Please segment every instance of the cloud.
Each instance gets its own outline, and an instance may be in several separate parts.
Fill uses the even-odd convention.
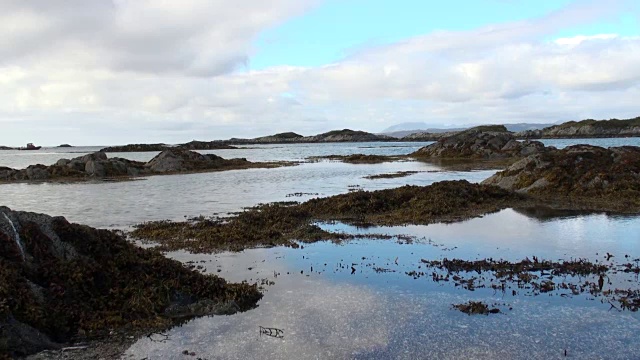
[[[252,44],[259,32],[305,12],[317,4],[316,0],[224,1],[116,1],[89,0],[40,2],[15,0],[0,3],[0,33],[11,35],[0,38],[0,123],[6,126],[0,135],[0,144],[13,145],[34,141],[42,144],[72,143],[181,142],[185,140],[259,136],[287,130],[307,134],[347,127],[375,131],[399,122],[422,121],[435,125],[496,122],[545,121],[636,116],[640,86],[640,38],[608,34],[554,37],[560,30],[611,18],[625,9],[625,2],[580,2],[538,19],[494,25],[468,31],[438,31],[385,45],[360,49],[333,63],[317,67],[279,66],[257,71],[246,68],[255,51]]]

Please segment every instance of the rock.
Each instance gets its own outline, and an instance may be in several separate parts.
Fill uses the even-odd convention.
[[[104,148],[99,151],[103,152],[143,152],[162,151],[168,149],[169,145],[161,143],[157,143],[153,144],[131,144],[120,146],[113,146]]]
[[[537,130],[530,130],[521,132],[514,134],[519,138],[591,138],[614,137],[621,137],[640,136],[640,116],[632,119],[618,120],[620,119],[602,120],[596,120],[590,119],[579,121],[571,121]]]
[[[255,285],[231,284],[213,275],[203,275],[188,269],[180,263],[166,258],[157,252],[136,247],[115,232],[69,223],[63,218],[33,213],[14,211],[0,205],[0,358],[24,356],[40,350],[57,348],[83,333],[90,340],[108,335],[110,330],[161,329],[176,323],[168,309],[174,309],[182,319],[212,313],[244,311],[253,308],[262,296]]]
[[[26,175],[26,178],[30,180],[45,180],[49,178],[49,172],[46,166],[42,165],[32,165],[28,167],[27,167],[25,171]]]
[[[107,160],[107,156],[105,152],[99,151],[100,152],[96,152],[82,156],[78,158],[72,159],[74,160],[78,159],[83,163],[87,164],[86,163],[90,161],[94,161]]]
[[[626,198],[640,200],[640,148],[631,146],[617,147],[607,149],[600,147],[588,145],[576,145],[560,150],[553,148],[527,156],[482,182],[483,184],[494,185],[507,189],[526,193],[555,196],[596,197]]]
[[[67,144],[66,144],[62,144],[57,147],[62,148],[70,148],[74,146]]]
[[[145,168],[152,172],[159,173],[174,172],[193,171],[220,168],[228,164],[233,163],[237,164],[242,163],[251,164],[245,159],[238,159],[226,160],[218,156],[211,154],[204,155],[196,152],[179,149],[171,149],[162,152],[145,164]]]
[[[67,159],[59,159],[56,163],[55,165],[60,166],[65,166],[71,162],[71,160]]]
[[[238,149],[235,147],[229,145],[222,141],[212,141],[208,142],[200,141],[195,141],[195,140],[188,143],[177,145],[179,146],[175,146],[180,149],[193,150],[205,150],[228,149]]]
[[[497,126],[485,126],[469,129],[464,131],[458,132],[453,135],[442,138],[435,143],[422,148],[410,155],[414,157],[453,159],[497,159],[510,158],[524,156],[538,152],[543,151],[545,147],[542,143],[535,141],[520,142],[516,140],[512,133],[508,132],[505,127],[496,125]]]
[[[162,152],[147,163],[138,162],[122,158],[110,158],[102,151],[78,157],[70,160],[66,159],[60,159],[52,166],[34,165],[22,170],[17,170],[4,167],[0,167],[0,181],[13,181],[63,179],[101,178],[114,178],[131,177],[167,173],[172,173],[242,169],[252,167],[272,167],[280,165],[275,163],[257,164],[250,162],[245,159],[225,159],[213,154],[204,154],[177,148],[172,148]]]

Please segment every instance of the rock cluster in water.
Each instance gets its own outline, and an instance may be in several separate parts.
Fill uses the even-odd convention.
[[[379,135],[366,132],[347,129],[335,130],[320,134],[311,136],[304,136],[291,132],[283,133],[251,139],[243,139],[233,138],[227,141],[232,144],[258,144],[281,143],[311,143],[334,142],[357,142],[394,141],[398,139],[384,135]]]
[[[631,146],[605,148],[588,145],[576,145],[559,150],[554,149],[529,156],[518,161],[502,171],[485,180],[483,184],[499,186],[506,189],[540,195],[583,197],[599,198],[603,197],[627,201],[635,201],[636,206],[640,201],[640,148]]]
[[[0,167],[0,181],[20,181],[24,180],[41,181],[52,179],[112,178],[130,177],[169,173],[175,173],[237,169],[255,167],[274,166],[274,164],[264,163],[252,163],[243,158],[231,159],[225,159],[213,154],[201,154],[196,152],[180,149],[169,149],[162,152],[146,163],[117,157],[108,158],[106,152],[97,152],[72,159],[60,159],[55,164],[48,166],[39,164],[30,166],[25,169],[13,169],[5,167]]]
[[[421,158],[460,159],[499,159],[519,157],[525,156],[541,152],[545,150],[545,146],[541,143],[537,141],[526,141],[522,142],[517,140],[512,133],[508,132],[504,126],[500,125],[477,127],[440,138],[436,143],[426,146],[414,152],[411,156]]]
[[[0,355],[21,356],[45,349],[56,348],[69,341],[88,339],[105,335],[110,331],[125,327],[130,330],[151,328],[156,329],[170,325],[181,319],[208,314],[232,313],[253,308],[262,295],[254,285],[228,283],[219,277],[201,274],[190,270],[177,261],[169,260],[157,252],[136,247],[114,232],[69,223],[64,218],[11,210],[0,205]]]
[[[208,142],[202,141],[194,141],[196,140],[190,142],[173,146],[162,143],[146,144],[131,144],[119,146],[112,146],[101,149],[100,152],[149,152],[171,150],[177,149],[178,150],[206,150],[229,149],[236,149],[236,147],[231,146],[221,141],[212,141]]]

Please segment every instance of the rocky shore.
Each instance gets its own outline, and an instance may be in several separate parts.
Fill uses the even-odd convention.
[[[409,155],[412,157],[418,158],[441,159],[486,160],[492,160],[521,157],[545,151],[545,146],[541,143],[537,141],[518,141],[512,133],[508,132],[504,126],[500,125],[482,126],[470,129],[440,138],[436,143],[424,147]]]
[[[139,162],[117,157],[113,158],[108,158],[106,153],[101,151],[71,159],[61,159],[51,166],[39,165],[32,165],[24,169],[13,169],[5,167],[0,167],[0,182],[23,181],[57,181],[103,179],[123,179],[141,176],[168,174],[202,172],[254,168],[266,168],[282,166],[286,164],[272,162],[256,163],[248,161],[244,158],[226,159],[213,154],[204,154],[182,149],[171,149],[163,151],[148,162]]]
[[[572,121],[538,130],[530,130],[516,133],[515,136],[519,138],[601,138],[624,137],[640,137],[640,117],[635,118],[623,120],[616,119],[606,120],[583,120],[578,122]]]
[[[206,150],[229,149],[236,149],[236,147],[231,146],[221,141],[212,141],[208,142],[202,141],[194,141],[196,140],[190,142],[173,146],[161,143],[149,144],[131,144],[120,146],[113,146],[104,148],[99,151],[104,152],[150,152],[172,150],[176,149],[181,150]]]
[[[218,314],[229,314],[253,308],[262,296],[255,285],[228,283],[221,278],[192,271],[180,263],[166,258],[157,252],[136,247],[115,232],[69,223],[64,218],[26,212],[15,211],[0,206],[0,356],[22,356],[46,349],[56,349],[70,343],[102,338],[112,332],[157,331],[195,316]]]
[[[640,148],[631,146],[606,148],[588,145],[575,145],[561,150],[553,149],[523,158],[502,171],[485,180],[482,184],[495,185],[509,190],[541,196],[558,197],[596,201],[606,201],[613,205],[617,204],[621,209],[628,208],[636,208],[640,206]]]
[[[326,142],[330,143],[335,142],[367,142],[390,141],[398,141],[395,138],[384,135],[379,135],[366,132],[347,129],[335,130],[320,134],[311,136],[303,136],[296,133],[290,132],[261,137],[250,139],[245,139],[233,138],[225,141],[230,144],[273,144],[296,143],[322,143]]]

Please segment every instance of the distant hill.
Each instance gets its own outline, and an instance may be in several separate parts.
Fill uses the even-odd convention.
[[[619,120],[621,119],[599,120],[590,119],[579,121],[571,121],[541,129],[526,130],[515,134],[522,138],[587,138],[610,137],[636,137],[640,136],[640,117],[635,118]]]
[[[476,125],[468,125],[458,128],[430,128],[426,126],[423,128],[413,128],[400,130],[401,128],[418,124],[427,125],[423,123],[402,123],[390,127],[381,132],[380,134],[398,138],[406,137],[412,134],[421,133],[429,133],[433,134],[446,133],[461,131],[478,126]],[[503,124],[507,129],[509,131],[514,132],[518,132],[530,130],[537,130],[556,125],[552,123],[518,123],[514,124]],[[399,129],[397,130],[387,131],[390,129]]]

